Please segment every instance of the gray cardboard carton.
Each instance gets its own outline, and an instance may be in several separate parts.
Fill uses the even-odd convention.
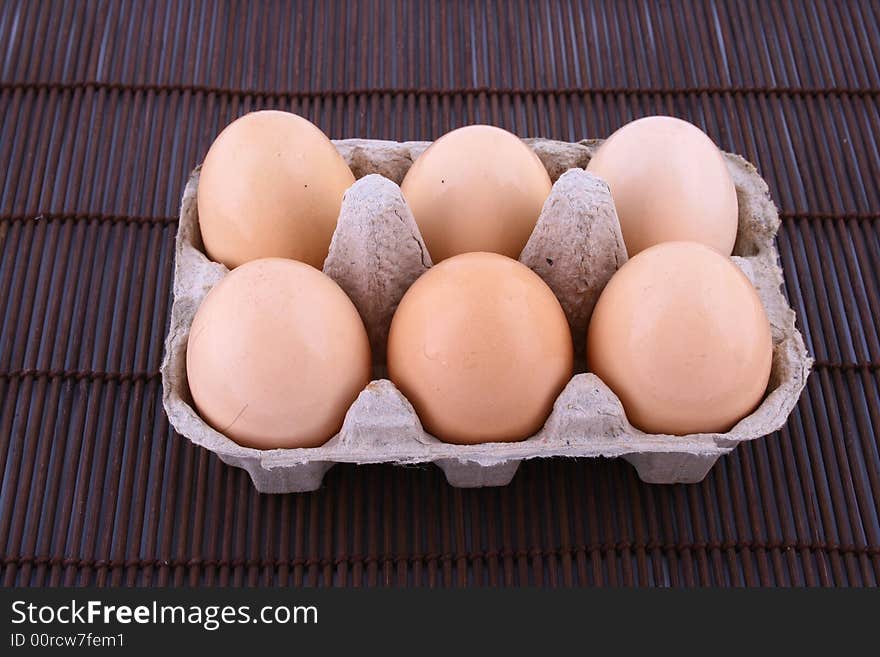
[[[812,361],[796,328],[794,313],[781,292],[782,276],[774,240],[780,221],[767,187],[753,166],[738,156],[725,154],[739,200],[739,231],[733,259],[756,286],[771,323],[774,347],[773,364],[767,394],[758,408],[727,433],[678,436],[646,434],[629,425],[619,400],[598,377],[584,371],[583,347],[589,315],[606,281],[627,259],[615,210],[606,183],[583,170],[600,141],[568,143],[540,139],[526,140],[538,154],[555,183],[537,225],[520,258],[546,281],[559,298],[571,326],[576,348],[576,373],[556,401],[552,413],[540,432],[521,442],[471,445],[445,444],[424,431],[409,401],[383,376],[385,344],[391,317],[408,286],[432,264],[409,208],[397,187],[414,159],[428,146],[427,142],[395,142],[353,139],[333,142],[358,179],[345,195],[324,270],[348,293],[363,317],[373,347],[375,376],[347,412],[341,432],[317,448],[260,450],[240,446],[205,423],[194,410],[185,372],[187,338],[194,315],[205,294],[228,272],[224,266],[207,259],[201,245],[196,200],[199,170],[194,171],[184,190],[177,236],[171,320],[162,367],[163,403],[171,423],[180,435],[216,453],[225,463],[247,469],[258,491],[272,493],[309,491],[320,487],[325,472],[336,463],[437,463],[453,486],[465,487],[505,485],[512,479],[521,460],[539,457],[622,457],[631,463],[646,483],[700,482],[718,458],[744,441],[760,438],[782,427],[806,383]]]

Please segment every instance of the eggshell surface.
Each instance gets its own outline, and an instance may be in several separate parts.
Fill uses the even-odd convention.
[[[550,414],[555,400],[572,375],[573,348],[567,320],[553,292],[534,272],[515,260],[494,253],[469,253],[447,259],[421,276],[404,296],[392,320],[388,343],[388,365],[390,378],[413,405],[425,429],[442,441],[463,444],[521,440],[537,432]]]
[[[309,265],[287,259],[271,258],[252,261],[230,272],[204,299],[195,316],[187,344],[186,358],[188,383],[198,412],[212,427],[242,445],[263,449],[319,446],[339,431],[348,408],[369,381],[371,364],[369,344],[364,326],[353,304],[335,282]]]
[[[620,221],[623,236],[630,257],[649,247],[662,242],[683,240],[700,242],[712,247],[725,255],[731,255],[736,240],[738,221],[738,204],[734,183],[720,151],[711,139],[697,127],[685,121],[670,116],[652,116],[636,120],[620,128],[603,143],[588,164],[587,170],[601,177],[609,184]]]
[[[266,110],[244,115],[225,128],[211,146],[202,165],[198,194],[199,223],[206,252],[211,259],[232,268],[254,259],[274,256],[295,259],[320,268],[326,256],[339,213],[343,194],[355,179],[345,162],[325,135],[314,125],[302,117],[282,111]]]
[[[401,184],[401,189],[412,211],[434,263],[461,253],[482,251],[499,253],[516,259],[528,240],[551,188],[551,181],[545,168],[530,147],[513,134],[494,126],[474,125],[451,131],[434,142],[412,165]]]
[[[689,242],[668,242],[649,248],[632,258],[613,276],[600,297],[590,323],[587,341],[588,367],[618,396],[632,425],[644,432],[679,435],[728,431],[759,404],[767,387],[772,361],[772,337],[767,317],[755,288],[731,260],[705,245]]]

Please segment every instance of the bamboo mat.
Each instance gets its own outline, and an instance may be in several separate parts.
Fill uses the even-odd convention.
[[[214,2],[85,2],[0,1],[0,580],[5,585],[329,585],[362,586],[565,585],[710,586],[795,585],[877,586],[880,576],[880,330],[880,102],[880,3],[867,1],[589,2]],[[185,180],[218,131],[236,115],[267,106],[302,113],[335,138],[431,139],[462,124],[485,121],[524,135],[570,140],[604,136],[634,117],[654,113],[676,114],[701,126],[723,147],[754,162],[768,181],[784,218],[778,239],[788,294],[817,365],[798,407],[782,431],[734,450],[698,486],[643,485],[625,462],[558,459],[525,463],[510,486],[501,489],[453,490],[435,467],[336,466],[316,494],[259,496],[244,474],[172,432],[163,413],[158,371],[168,319],[177,208]]]

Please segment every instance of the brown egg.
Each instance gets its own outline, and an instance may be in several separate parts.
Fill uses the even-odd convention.
[[[348,408],[369,381],[371,361],[367,333],[352,302],[331,278],[305,264],[285,258],[256,259],[230,272],[204,299],[193,321],[187,347],[187,376],[197,411],[212,427],[242,445],[263,449],[319,446],[339,431]]]
[[[202,166],[197,195],[199,223],[206,252],[210,258],[232,268],[254,259],[273,256],[295,259],[320,269],[327,254],[345,190],[355,182],[353,174],[327,137],[314,125],[302,117],[282,111],[259,111],[242,116],[225,128],[210,147]]]
[[[470,253],[448,259],[424,273],[405,294],[393,318],[388,341],[388,365],[390,377],[413,405],[425,429],[442,441],[465,444],[525,439],[539,430],[552,410],[553,403],[572,375],[572,341],[566,317],[551,290],[535,273],[517,261],[496,254]]]
[[[651,116],[634,121],[617,130],[598,150],[587,167],[589,171],[601,177],[609,184],[618,214],[624,239],[630,257],[649,247],[662,242],[683,240],[700,242],[714,248],[726,256],[732,253],[736,238],[738,222],[738,206],[735,187],[720,150],[704,132],[688,122],[668,116]]]
[[[632,425],[646,432],[678,435],[727,431],[756,408],[765,393],[772,363],[772,343],[769,322],[755,288],[731,260],[711,248],[692,242],[668,242],[647,249],[630,260],[612,277],[596,305],[589,328],[587,344],[588,367],[618,396]]]
[[[436,141],[417,159],[403,180],[401,189],[410,207],[434,263],[458,254],[477,251],[493,252],[517,258],[531,235],[551,187],[549,175],[537,156],[520,138],[500,128],[483,125],[473,125],[449,132]]]

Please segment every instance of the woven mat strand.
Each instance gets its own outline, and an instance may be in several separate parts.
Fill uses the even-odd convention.
[[[458,586],[470,584],[593,585],[877,585],[880,578],[880,330],[880,148],[880,5],[875,2],[589,2],[151,2],[22,2],[0,3],[0,503],[0,580],[5,585],[65,584]],[[760,167],[784,216],[778,240],[788,294],[817,365],[799,405],[783,431],[734,450],[698,486],[644,486],[625,462],[558,459],[525,463],[510,487],[484,490],[453,490],[434,467],[336,466],[313,495],[256,495],[247,476],[173,433],[163,414],[158,370],[167,323],[177,207],[184,182],[218,131],[235,116],[265,106],[303,113],[334,138],[432,139],[462,123],[494,123],[522,135],[572,140],[606,135],[632,118],[653,113],[673,113],[700,125],[726,150],[739,152]]]

